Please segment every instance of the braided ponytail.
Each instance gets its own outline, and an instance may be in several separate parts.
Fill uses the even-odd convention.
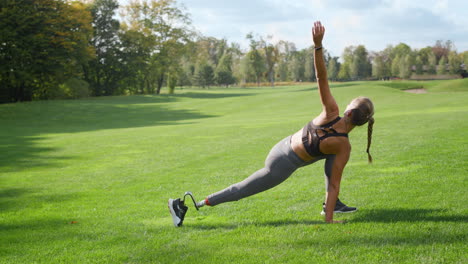
[[[368,123],[368,142],[366,151],[368,155],[368,162],[372,164],[372,157],[369,151],[371,145],[373,128],[374,120],[373,116],[374,114],[374,107],[372,102],[369,98],[365,97],[357,97],[352,101],[348,107],[352,112],[351,118],[351,122],[353,125],[360,126],[365,125],[363,124]]]
[[[373,126],[374,122],[374,118],[372,117],[370,117],[368,123],[368,140],[367,149],[366,151],[368,155],[368,162],[371,163],[372,163],[372,157],[369,151],[370,149],[371,142],[372,138]]]

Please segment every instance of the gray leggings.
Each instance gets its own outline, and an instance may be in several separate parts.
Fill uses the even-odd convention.
[[[291,136],[288,136],[273,147],[269,153],[265,161],[265,167],[257,171],[244,180],[234,184],[220,191],[210,195],[207,198],[210,205],[213,206],[223,203],[232,201],[236,201],[241,199],[264,191],[276,186],[286,180],[294,171],[303,166],[311,164],[320,159],[326,159],[325,166],[326,184],[326,188],[328,188],[328,184],[331,173],[331,169],[335,155],[325,155],[320,157],[312,162],[306,162],[299,158],[295,152],[292,149],[290,142]]]

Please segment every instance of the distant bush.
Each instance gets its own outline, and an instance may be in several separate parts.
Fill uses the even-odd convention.
[[[76,99],[88,97],[90,96],[89,84],[86,81],[75,78],[69,78],[64,84],[60,85],[60,89],[63,90],[65,100],[66,99]]]

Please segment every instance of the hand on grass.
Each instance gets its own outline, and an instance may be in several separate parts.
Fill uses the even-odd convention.
[[[318,47],[322,46],[322,42],[325,32],[325,27],[323,26],[322,25],[320,21],[316,21],[312,29],[312,34],[314,43],[316,47]]]

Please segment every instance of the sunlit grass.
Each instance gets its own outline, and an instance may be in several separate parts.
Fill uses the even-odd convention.
[[[420,82],[430,92],[426,94],[409,94],[388,86],[385,82],[333,83],[333,92],[342,109],[354,97],[364,95],[373,99],[376,109],[372,152],[375,164],[368,165],[365,150],[367,128],[356,129],[350,136],[354,151],[345,172],[340,197],[345,202],[360,209],[356,213],[337,217],[349,221],[343,225],[325,225],[319,213],[324,194],[323,162],[299,170],[288,180],[274,189],[240,201],[198,211],[190,207],[183,228],[174,228],[167,209],[167,199],[179,197],[186,191],[191,190],[199,199],[246,177],[262,166],[267,153],[276,142],[296,131],[321,110],[317,92],[308,86],[209,90],[191,89],[177,90],[176,95],[115,97],[70,101],[53,101],[0,105],[0,263],[329,263],[467,263],[468,207],[466,203],[467,161],[468,95],[466,81]]]

